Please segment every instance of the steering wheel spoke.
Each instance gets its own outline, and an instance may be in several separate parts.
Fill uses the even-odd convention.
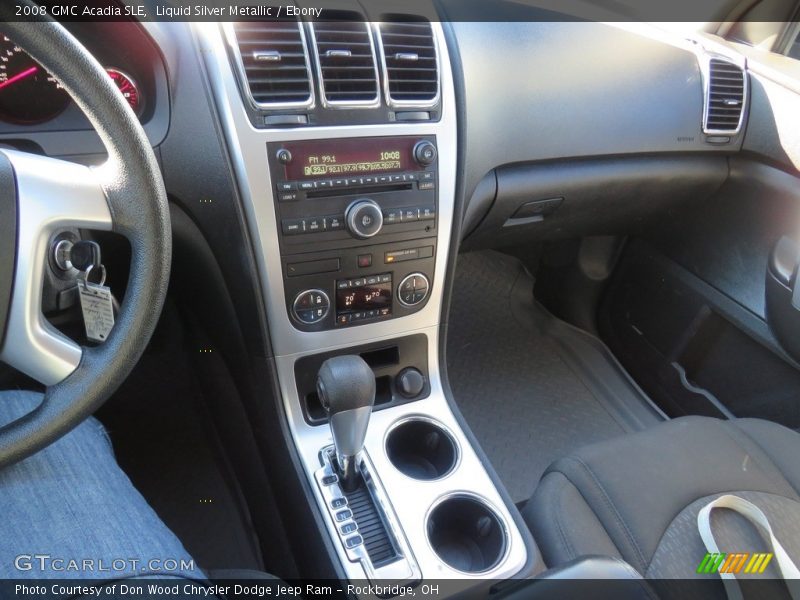
[[[80,346],[62,334],[47,322],[42,312],[42,291],[50,241],[56,233],[69,228],[81,228],[99,230],[112,230],[112,219],[108,202],[95,172],[88,167],[68,162],[21,152],[2,150],[2,154],[10,161],[15,177],[17,193],[17,225],[15,265],[5,335],[0,348],[0,360],[14,367],[47,386],[55,385],[70,375],[80,364],[83,352]]]

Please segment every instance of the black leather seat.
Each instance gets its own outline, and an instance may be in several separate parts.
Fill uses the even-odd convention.
[[[550,568],[585,555],[605,555],[624,559],[646,578],[697,580],[696,570],[706,551],[697,529],[697,513],[706,503],[728,492],[751,501],[766,514],[776,535],[796,564],[800,564],[800,434],[770,422],[751,419],[728,421],[699,417],[678,418],[642,432],[587,446],[552,464],[522,512]],[[744,518],[729,510],[712,511],[712,527],[722,552],[771,552],[756,528]],[[780,577],[771,564],[763,577]],[[711,579],[719,580],[717,575],[706,575]]]

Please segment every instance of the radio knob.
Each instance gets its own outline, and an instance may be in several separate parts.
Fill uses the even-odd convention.
[[[368,199],[361,199],[353,202],[346,210],[345,217],[347,228],[351,235],[359,239],[367,239],[372,237],[379,233],[383,225],[383,217],[381,208],[375,201]]]
[[[277,159],[280,163],[285,165],[290,163],[292,160],[292,155],[290,151],[286,148],[282,148],[277,151],[276,156]]]
[[[423,140],[416,144],[413,150],[414,157],[417,163],[422,166],[427,166],[433,163],[437,157],[437,151],[435,145],[429,141]]]

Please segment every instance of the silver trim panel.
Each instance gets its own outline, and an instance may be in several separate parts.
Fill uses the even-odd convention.
[[[0,150],[8,157],[14,167],[18,197],[18,241],[14,281],[4,344],[0,350],[0,360],[21,371],[45,385],[54,385],[67,377],[77,368],[82,356],[81,348],[50,325],[41,312],[44,269],[49,263],[47,256],[53,236],[61,230],[72,228],[83,228],[109,231],[112,227],[112,220],[106,197],[92,169],[82,165],[31,154],[8,150]]]

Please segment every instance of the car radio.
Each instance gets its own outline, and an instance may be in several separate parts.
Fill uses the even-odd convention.
[[[274,191],[275,206],[288,312],[296,328],[311,331],[354,325],[411,314],[424,306],[432,280],[435,255],[437,216],[437,150],[435,136],[398,136],[294,141],[268,144],[267,150]]]

